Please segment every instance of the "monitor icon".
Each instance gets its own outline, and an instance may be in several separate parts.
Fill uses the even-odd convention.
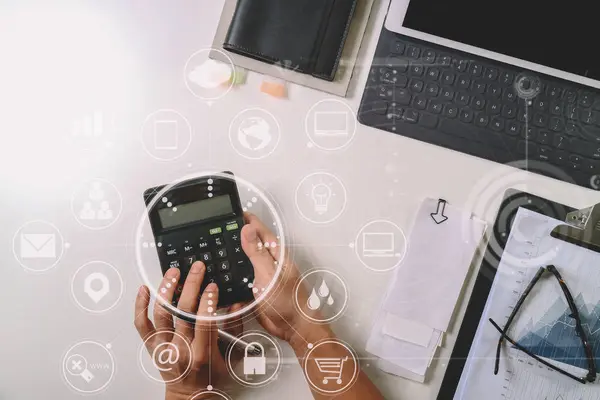
[[[154,123],[154,150],[178,150],[178,120],[156,120]]]
[[[315,112],[314,117],[314,134],[317,136],[349,136],[349,123],[348,125],[349,113],[346,111],[336,111],[334,112]]]
[[[363,257],[393,257],[395,248],[395,237],[394,233],[386,233],[364,232],[362,236],[363,242],[362,251]]]

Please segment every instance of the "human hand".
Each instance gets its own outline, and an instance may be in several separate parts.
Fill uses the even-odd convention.
[[[267,332],[289,342],[294,346],[294,342],[298,341],[304,343],[310,339],[319,339],[330,334],[329,326],[312,323],[304,318],[296,307],[295,302],[296,296],[299,304],[305,304],[309,298],[305,287],[301,285],[297,287],[299,280],[299,273],[297,268],[288,258],[281,260],[281,251],[276,236],[253,214],[245,213],[246,224],[243,228],[241,238],[243,250],[253,264],[255,275],[254,285],[259,291],[255,293],[255,298],[261,295],[260,289],[268,287],[274,279],[277,269],[277,262],[282,263],[281,273],[274,284],[272,290],[258,306],[256,312],[258,320]],[[316,311],[314,318],[319,319]],[[266,247],[265,243],[270,243]]]
[[[217,344],[218,336],[218,329],[215,321],[205,321],[201,317],[209,316],[217,307],[219,296],[218,286],[213,283],[209,284],[198,301],[199,294],[206,269],[202,262],[195,262],[191,268],[184,285],[178,304],[180,310],[200,316],[194,325],[178,318],[175,323],[172,314],[161,304],[156,303],[154,307],[154,325],[148,317],[148,308],[150,300],[150,292],[146,286],[142,286],[138,293],[135,306],[135,325],[151,356],[157,358],[156,349],[170,349],[180,355],[174,366],[169,363],[170,371],[160,371],[162,378],[167,383],[166,400],[189,400],[196,392],[221,381],[229,376],[225,362]],[[180,271],[175,267],[166,272],[161,284],[159,296],[167,303],[171,303],[180,278]],[[241,319],[230,320],[223,329],[235,336],[241,334],[243,329]],[[227,312],[234,312],[242,307],[234,304]],[[163,363],[158,360],[154,360],[156,366]]]

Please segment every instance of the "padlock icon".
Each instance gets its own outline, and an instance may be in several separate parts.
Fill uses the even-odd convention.
[[[253,342],[246,345],[243,363],[244,375],[266,375],[266,361],[264,348],[261,344],[256,342]],[[260,356],[249,356],[249,352],[251,348],[256,348],[260,349]]]

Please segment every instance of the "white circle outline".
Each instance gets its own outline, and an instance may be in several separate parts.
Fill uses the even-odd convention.
[[[313,105],[309,110],[305,118],[305,131],[311,143],[316,147],[324,151],[336,151],[344,149],[350,146],[354,139],[356,135],[357,127],[357,116],[353,109],[349,105],[343,101],[336,99],[331,98],[321,100]],[[316,107],[325,102],[332,102],[339,103],[345,106],[351,113],[353,117],[354,126],[352,134],[350,135],[350,139],[346,141],[343,145],[336,147],[329,148],[329,147],[322,146],[314,139],[309,131],[309,117]]]
[[[61,233],[59,229],[53,224],[47,221],[41,220],[32,220],[27,222],[20,226],[13,236],[13,254],[18,263],[22,266],[21,267],[30,272],[37,273],[43,273],[48,271],[56,267],[62,258],[65,250],[64,245],[64,238]],[[51,227],[57,233],[60,240],[60,255],[56,259],[53,264],[46,268],[42,269],[34,269],[29,267],[23,263],[20,257],[18,257],[15,247],[16,247],[16,240],[17,236],[26,226],[35,223],[39,223],[47,225]]]
[[[71,293],[74,299],[78,306],[84,310],[94,314],[99,314],[107,312],[111,310],[118,305],[121,300],[124,293],[125,284],[120,273],[114,266],[109,263],[103,261],[95,260],[86,263],[79,267],[73,276],[71,280]],[[101,264],[107,266],[116,272],[121,284],[121,287],[119,295],[116,301],[109,307],[105,309],[101,310],[93,310],[86,307],[81,304],[77,298],[74,291],[74,287],[75,279],[79,272],[86,267],[92,264]]]
[[[193,53],[188,59],[185,64],[183,72],[184,76],[184,80],[186,87],[191,94],[195,97],[204,101],[215,101],[220,99],[226,96],[232,89],[234,85],[234,79],[230,79],[229,85],[226,91],[220,95],[216,97],[207,97],[199,96],[190,86],[188,78],[188,67],[192,59],[199,54],[205,52],[209,52],[214,51],[219,53],[225,57],[228,61],[232,71],[232,75],[236,73],[236,68],[234,63],[230,56],[222,50],[215,48],[210,47],[201,49]],[[213,61],[223,62],[219,60],[215,60]],[[210,53],[208,59],[210,59]]]
[[[347,191],[342,181],[336,176],[328,172],[315,172],[304,177],[296,187],[295,196],[295,202],[296,208],[300,215],[306,220],[312,223],[317,224],[327,224],[331,223],[340,217],[343,213],[347,205]],[[304,182],[315,175],[319,175],[328,176],[332,178],[337,181],[342,189],[344,198],[344,202],[342,208],[336,215],[329,219],[324,221],[316,221],[310,218],[303,213],[298,203],[298,197],[300,188]]]
[[[193,314],[178,309],[158,295],[158,290],[150,280],[143,266],[141,251],[142,251],[141,241],[143,238],[142,231],[144,223],[148,218],[148,212],[143,212],[135,233],[135,246],[136,262],[143,281],[150,290],[154,294],[157,301],[176,316],[183,316],[196,321],[214,322],[223,321],[239,316],[243,316],[247,312],[251,310],[263,301],[276,284],[277,284],[282,271],[285,258],[286,244],[283,224],[276,208],[268,197],[254,185],[246,180],[236,175],[235,177],[221,172],[205,172],[189,174],[163,187],[159,192],[154,194],[153,200],[146,206],[145,210],[151,210],[164,195],[172,188],[187,180],[205,176],[213,176],[225,179],[234,179],[237,183],[241,183],[260,197],[265,203],[274,217],[280,239],[279,238],[280,256],[275,273],[270,283],[260,295],[247,305],[239,310],[233,313],[214,316],[209,316]]]
[[[279,145],[281,140],[281,127],[276,117],[270,112],[262,108],[258,107],[251,107],[253,108],[248,108],[241,111],[233,118],[229,126],[228,134],[231,147],[241,156],[247,159],[252,160],[260,160],[268,157],[275,152]],[[233,144],[232,131],[234,124],[239,117],[243,114],[252,111],[257,111],[262,112],[269,116],[275,122],[277,130],[277,139],[275,144],[273,148],[267,153],[261,156],[257,157],[252,157],[241,153]]]
[[[309,271],[302,275],[296,284],[294,290],[294,302],[296,306],[302,315],[304,317],[310,321],[320,324],[332,322],[340,318],[347,307],[349,297],[349,293],[348,288],[346,284],[339,274],[335,272],[324,269],[314,269]],[[306,314],[300,305],[298,299],[298,292],[301,285],[303,281],[311,275],[317,273],[324,273],[332,275],[336,278],[341,282],[344,289],[344,301],[343,305],[337,313],[333,316],[329,318],[325,319],[321,319],[313,318]]]
[[[600,190],[600,175],[598,174],[594,175],[590,178],[590,186],[595,190]]]
[[[378,273],[383,273],[391,271],[399,267],[399,266],[403,261],[407,253],[408,249],[408,243],[407,238],[404,232],[398,225],[391,221],[383,219],[377,219],[369,222],[362,226],[355,237],[354,246],[355,253],[357,257],[364,266],[368,269]],[[358,250],[358,244],[359,238],[361,234],[366,228],[375,223],[385,223],[390,225],[400,232],[404,243],[402,255],[395,265],[389,268],[385,269],[376,269],[369,266],[360,256]]]
[[[192,395],[193,396],[188,399],[191,400],[196,400],[201,396],[207,395],[211,394],[220,396],[222,399],[227,400],[232,400],[229,396],[220,392],[213,388],[214,389],[200,391]]]
[[[105,348],[107,347],[96,341],[86,340],[77,343],[67,350],[67,351],[63,357],[62,368],[63,377],[69,386],[74,390],[80,393],[86,394],[90,394],[97,393],[106,389],[113,379],[115,374],[115,361],[113,356],[109,349]],[[67,357],[72,350],[76,347],[85,344],[89,344],[101,347],[109,356],[112,366],[111,370],[111,374],[107,381],[100,388],[90,391],[83,390],[79,389],[69,381],[69,377],[67,379],[66,362],[71,356]]]
[[[327,339],[321,341],[314,345],[307,353],[305,357],[305,361],[303,367],[306,379],[313,388],[319,392],[325,394],[338,394],[342,393],[346,391],[356,382],[358,375],[360,369],[358,360],[350,346],[339,340]],[[354,369],[353,376],[346,385],[339,389],[334,391],[328,390],[324,390],[318,386],[313,383],[307,369],[308,363],[310,360],[310,354],[314,352],[318,347],[325,344],[333,344],[338,345],[345,348],[351,356],[354,362]]]
[[[193,141],[193,130],[191,125],[188,119],[181,113],[173,109],[158,109],[147,116],[142,124],[141,135],[142,146],[147,154],[152,158],[160,162],[169,162],[174,161],[182,157],[187,153],[190,148]],[[185,149],[179,154],[173,157],[169,158],[165,158],[159,157],[152,153],[145,143],[144,136],[146,126],[155,115],[160,113],[172,113],[176,115],[184,121],[188,129],[189,135],[189,140]]]
[[[156,382],[161,383],[167,384],[176,382],[184,378],[188,374],[191,369],[193,361],[193,355],[190,343],[188,341],[183,335],[173,330],[161,330],[153,333],[145,339],[140,348],[138,360],[143,371],[149,378]],[[166,381],[162,379],[157,379],[146,369],[143,361],[143,357],[147,350],[146,347],[147,342],[154,337],[160,334],[166,334],[166,333],[175,335],[179,338],[185,343],[189,356],[188,364],[186,367],[185,371],[176,378]],[[170,341],[169,344],[173,344]],[[153,362],[154,365],[154,359]]]
[[[71,211],[73,216],[78,223],[85,228],[95,231],[103,230],[108,228],[115,224],[120,217],[122,213],[123,209],[123,201],[122,196],[118,188],[113,183],[106,179],[102,178],[95,178],[86,181],[80,185],[73,193],[71,197]],[[111,186],[114,190],[118,197],[119,203],[119,211],[109,224],[99,227],[94,227],[87,225],[80,220],[77,216],[75,210],[75,197],[77,192],[85,185],[89,184],[94,182],[102,182]]]
[[[237,381],[243,385],[247,385],[249,387],[260,387],[265,386],[275,379],[275,378],[280,371],[282,365],[281,356],[282,352],[280,349],[278,344],[270,337],[257,331],[248,331],[239,336],[235,341],[230,344],[227,353],[226,365],[231,376]],[[236,344],[248,336],[259,336],[264,338],[272,344],[276,350],[277,354],[277,366],[272,375],[262,382],[254,383],[248,382],[239,377],[234,371],[231,359],[232,354]]]

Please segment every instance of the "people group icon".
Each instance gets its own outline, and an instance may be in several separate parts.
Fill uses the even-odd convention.
[[[88,199],[84,202],[79,214],[80,219],[85,220],[100,220],[105,221],[114,219],[114,214],[111,208],[109,201],[105,199],[105,192],[100,182],[93,182],[88,195]]]

